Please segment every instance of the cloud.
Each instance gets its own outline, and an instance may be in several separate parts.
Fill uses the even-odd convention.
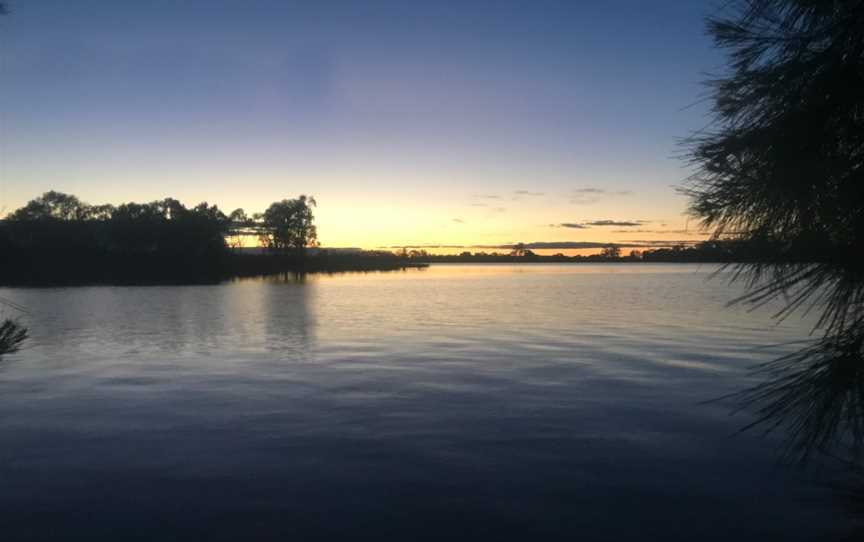
[[[524,243],[524,248],[537,249],[583,249],[602,248],[608,246],[613,243],[593,242],[559,242],[538,242]],[[511,243],[509,244],[487,245],[470,245],[465,248],[490,249],[504,249],[508,250],[513,248],[517,244]]]
[[[678,245],[692,246],[697,244],[701,241],[687,240],[626,240],[611,242],[573,241],[540,241],[523,244],[525,248],[542,250],[543,249],[596,249],[610,246],[644,248],[659,248],[670,247]],[[511,250],[516,243],[506,244],[475,244],[457,245],[435,244],[395,245],[378,248],[401,249],[484,249]]]
[[[536,192],[525,190],[517,190],[513,192],[517,196],[544,196],[546,192]]]
[[[465,224],[465,221],[462,219],[458,218],[454,218],[453,217],[452,222],[460,224]]]
[[[475,194],[477,193],[471,195],[472,198],[483,199],[492,199],[494,200],[501,199],[501,196],[493,194]]]
[[[571,192],[570,201],[571,204],[583,205],[595,203],[605,198],[629,195],[632,192],[628,190],[617,190],[611,191],[603,188],[593,187],[585,187],[575,189]]]
[[[690,246],[697,245],[703,241],[689,239],[691,240],[628,240],[620,241],[619,244],[630,246],[655,247],[669,247],[677,245]]]
[[[418,244],[412,245],[395,245],[378,247],[378,248],[387,249],[435,249],[435,248],[439,249],[443,248],[448,249],[453,249],[466,248],[466,245],[455,245],[433,244]]]
[[[587,226],[597,226],[601,227],[606,226],[629,227],[633,227],[642,225],[647,222],[641,220],[625,221],[607,220],[601,220],[591,221],[584,224]]]
[[[602,248],[611,244],[612,243],[592,242],[559,242],[533,242],[524,244],[526,248],[535,249],[569,249]],[[498,248],[512,248],[514,245],[505,245]]]
[[[613,230],[612,233],[645,233],[666,234],[687,235],[700,236],[704,236],[706,233],[690,230],[673,230],[667,229],[663,230],[645,229],[631,229],[627,230]]]
[[[471,203],[470,206],[475,207],[488,207],[488,204],[484,203]]]
[[[503,213],[507,211],[507,209],[503,207],[497,207],[491,210],[494,212],[499,213]]]
[[[620,246],[625,246],[620,243],[606,242],[596,242],[552,241],[544,242],[539,242],[523,243],[520,245],[530,249],[589,249],[606,247],[611,245]],[[510,244],[490,245],[470,245],[465,248],[496,249],[511,249],[515,247],[515,242]]]
[[[606,220],[599,220],[583,222],[568,222],[556,224],[552,224],[549,226],[556,227],[578,229],[587,229],[591,227],[606,227],[610,226],[625,227],[634,227],[643,225],[650,221],[636,220]],[[623,230],[626,231],[633,231],[631,230]]]
[[[441,249],[459,249],[463,248],[482,249],[504,249],[508,250],[514,247],[515,243],[507,244],[476,244],[458,245],[434,244],[392,245],[388,247],[381,247],[379,248],[402,249],[432,249],[436,248]],[[586,248],[602,248],[614,243],[592,242],[533,242],[524,244],[525,248],[540,249],[560,249],[573,248],[577,249]]]
[[[603,242],[581,242],[567,241],[561,242],[557,241],[525,243],[523,247],[533,249],[586,249],[601,248],[609,246],[657,248],[678,245],[692,246],[700,241],[688,240],[625,240],[627,241]],[[488,248],[509,249],[514,247],[514,244],[503,244],[501,245],[474,245],[473,248]]]
[[[589,187],[587,188],[579,188],[574,190],[573,192],[579,194],[579,193],[586,194],[605,194],[607,190],[598,188]]]

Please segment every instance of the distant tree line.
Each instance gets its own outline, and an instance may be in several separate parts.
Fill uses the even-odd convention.
[[[0,221],[0,284],[37,284],[99,282],[122,283],[157,282],[211,282],[234,276],[288,272],[393,269],[432,262],[719,262],[750,261],[754,249],[741,241],[711,241],[688,247],[661,248],[622,255],[620,245],[610,244],[594,255],[566,256],[562,254],[541,257],[521,242],[513,245],[504,253],[466,252],[456,255],[432,255],[423,250],[403,250],[399,252],[371,251],[348,254],[329,254],[325,249],[307,258],[307,249],[318,245],[314,215],[315,199],[306,196],[274,202],[262,213],[249,215],[242,208],[225,213],[217,206],[204,202],[190,208],[172,197],[147,203],[130,202],[119,205],[91,205],[72,195],[51,191],[32,200]],[[267,258],[236,250],[251,238],[266,249]]]
[[[59,280],[169,279],[218,278],[229,270],[231,247],[238,247],[244,237],[253,236],[273,254],[297,261],[305,257],[305,248],[318,245],[313,210],[315,200],[306,196],[274,202],[264,212],[250,216],[241,208],[226,214],[215,205],[204,202],[189,209],[173,197],[147,203],[126,203],[119,205],[91,205],[72,195],[51,191],[32,200],[0,221],[0,280],[15,282],[43,282],[55,277]]]
[[[430,253],[422,249],[403,249],[399,253],[402,257],[416,261],[433,262],[470,262],[481,263],[510,262],[515,263],[540,262],[574,262],[640,262],[673,263],[738,263],[754,261],[762,247],[753,243],[740,240],[710,240],[690,246],[678,245],[668,247],[640,250],[633,249],[627,255],[623,254],[620,246],[612,244],[604,247],[597,254],[568,256],[562,253],[550,255],[540,255],[529,249],[522,243],[515,244],[506,252],[464,251],[458,254],[443,255]]]

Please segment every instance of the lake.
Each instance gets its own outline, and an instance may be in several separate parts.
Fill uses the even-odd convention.
[[[847,525],[843,510],[813,472],[779,464],[776,439],[736,431],[751,419],[745,414],[730,416],[731,405],[708,401],[756,382],[748,370],[794,348],[787,343],[805,338],[814,321],[793,317],[778,325],[770,320],[772,307],[752,312],[725,304],[741,291],[711,266],[669,264],[451,265],[401,272],[248,279],[218,285],[0,289],[0,296],[23,306],[32,337],[23,350],[0,363],[0,540],[315,540],[326,539],[463,540],[823,540]]]

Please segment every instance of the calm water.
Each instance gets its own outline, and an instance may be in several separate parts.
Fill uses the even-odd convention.
[[[684,265],[441,265],[410,272],[311,277],[303,281],[255,279],[214,286],[0,289],[0,295],[26,307],[32,338],[26,349],[0,363],[0,540],[305,540],[324,539],[703,540],[821,540],[845,526],[845,517],[811,473],[778,465],[775,443],[752,434],[731,436],[748,418],[729,416],[729,405],[700,403],[751,384],[746,369],[788,350],[788,346],[763,347],[801,339],[811,324],[794,318],[777,327],[769,321],[770,312],[723,307],[737,290],[708,277],[713,268]]]

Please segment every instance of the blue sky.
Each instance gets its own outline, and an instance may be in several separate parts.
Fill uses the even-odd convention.
[[[682,237],[685,201],[673,191],[687,173],[677,155],[676,141],[708,123],[700,80],[723,63],[704,31],[704,18],[716,5],[706,1],[430,2],[150,1],[146,2],[17,0],[0,27],[0,207],[9,212],[49,188],[69,192],[93,203],[153,200],[171,195],[190,205],[204,200],[230,209],[262,210],[272,201],[305,193],[317,196],[320,240],[329,245],[373,247],[406,244],[478,244],[542,241],[595,241]],[[604,221],[641,223],[638,227],[586,226]]]

